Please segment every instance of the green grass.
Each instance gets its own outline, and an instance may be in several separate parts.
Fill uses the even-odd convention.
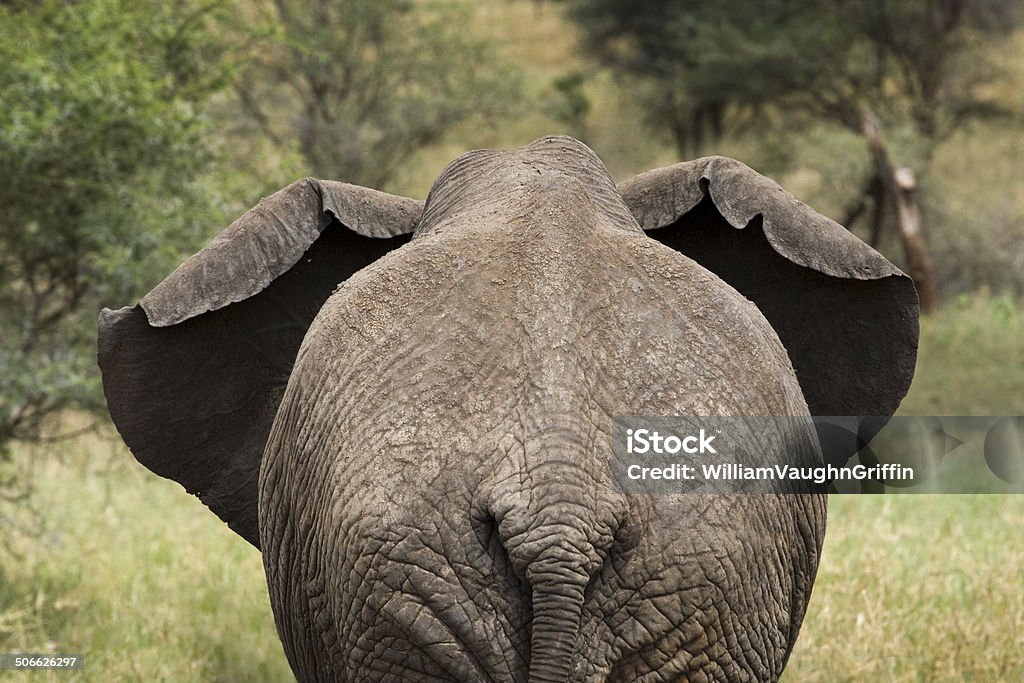
[[[26,674],[17,680],[285,681],[291,677],[273,626],[259,555],[177,485],[143,471],[114,438],[93,435],[47,450],[21,449],[17,460],[32,468],[37,490],[31,500],[42,526],[33,532],[10,531],[12,520],[31,527],[24,510],[4,522],[0,559],[0,651],[80,652],[88,657],[84,673]],[[1024,680],[1024,594],[1019,590],[1024,564],[1020,535],[1024,524],[1024,496],[833,496],[822,564],[802,633],[786,674],[789,681],[894,680]],[[904,413],[1022,412],[1024,312],[1009,299],[982,296],[950,305],[941,315],[924,321],[919,370]]]
[[[1024,593],[1020,590],[1024,556],[1021,552],[1021,530],[1024,526],[1024,496],[919,495],[915,496],[833,496],[830,500],[829,520],[822,562],[801,634],[784,676],[789,681],[1024,681]]]
[[[156,477],[138,465],[115,439],[90,436],[60,446],[61,453],[24,450],[17,457],[32,463],[36,488],[30,506],[39,512],[40,529],[24,511],[16,515],[25,528],[1,539],[9,544],[0,560],[0,651],[85,653],[86,667],[83,673],[20,674],[24,680],[149,681],[242,681],[289,680],[290,672],[274,629],[259,553],[231,532],[178,485]]]
[[[1024,303],[1005,296],[993,296],[982,293],[974,296],[961,295],[948,303],[940,315],[923,319],[916,375],[910,390],[900,409],[901,415],[1024,415]]]

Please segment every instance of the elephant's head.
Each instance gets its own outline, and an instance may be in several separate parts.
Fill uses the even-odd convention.
[[[181,483],[249,542],[263,547],[279,629],[297,674],[310,678],[396,672],[400,666],[437,678],[554,680],[742,670],[772,678],[781,670],[806,606],[824,527],[823,502],[703,503],[700,515],[679,501],[630,501],[612,491],[607,474],[609,417],[632,414],[891,415],[910,384],[917,345],[917,299],[911,280],[853,235],[737,161],[715,156],[648,172],[616,187],[594,152],[571,138],[549,137],[514,151],[474,151],[457,158],[439,175],[426,204],[338,182],[304,179],[260,202],[131,308],[102,312],[99,357],[109,409],[131,451],[148,469]],[[761,613],[727,594],[761,580],[767,585]],[[720,546],[737,575],[713,578],[704,557]],[[798,540],[771,544],[769,560],[741,556],[768,537],[764,529]],[[685,604],[712,589],[730,609]],[[719,533],[672,535],[673,526],[712,525]],[[451,561],[435,572],[416,590],[415,568]],[[436,603],[446,591],[458,596],[459,615]],[[350,663],[351,653],[385,663],[363,670]],[[591,657],[581,652],[588,637],[604,644]],[[301,642],[313,624],[319,655]],[[427,653],[421,658],[381,653],[411,649]],[[718,535],[732,524],[743,541]],[[814,445],[799,457],[820,458]],[[411,603],[391,599],[408,591]]]

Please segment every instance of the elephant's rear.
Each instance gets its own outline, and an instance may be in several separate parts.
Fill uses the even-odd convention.
[[[282,640],[303,678],[352,680],[634,680],[649,674],[663,680],[698,671],[710,676],[772,678],[780,672],[810,591],[824,525],[822,500],[787,497],[765,502],[724,498],[627,497],[615,491],[609,470],[612,416],[630,414],[807,414],[799,388],[777,338],[752,305],[729,295],[725,284],[695,264],[643,237],[594,228],[584,239],[548,224],[539,235],[526,225],[496,238],[501,248],[475,251],[481,235],[419,241],[359,274],[329,301],[304,342],[267,449],[261,481],[261,513],[265,563]],[[422,278],[394,288],[397,266]],[[447,283],[440,294],[423,296],[425,282]],[[815,446],[809,441],[802,457],[815,458]]]
[[[782,670],[806,607],[824,532],[824,496],[622,496],[611,483],[612,418],[634,415],[891,415],[909,386],[917,350],[917,302],[912,280],[846,231],[740,163],[716,156],[645,173],[617,188],[596,154],[571,138],[551,137],[512,151],[480,150],[460,157],[442,172],[426,203],[337,182],[304,179],[259,202],[137,304],[100,315],[99,360],[111,415],[137,459],[155,472],[178,481],[247,540],[262,549],[275,616],[291,665],[302,680],[575,680],[774,679]],[[763,464],[818,464],[817,440],[807,427],[793,438],[769,430],[746,435],[746,452]]]

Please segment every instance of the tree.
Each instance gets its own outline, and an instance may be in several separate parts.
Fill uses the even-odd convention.
[[[284,147],[296,145],[310,174],[382,188],[417,151],[439,140],[456,125],[474,116],[490,119],[509,111],[518,83],[511,69],[499,62],[489,48],[466,31],[467,15],[452,3],[416,3],[405,0],[276,0],[263,7],[263,36],[250,67],[237,89],[239,100],[262,132]]]
[[[225,3],[171,2],[132,3],[127,0],[48,1],[0,6],[0,199],[0,413],[0,462],[8,456],[12,440],[36,441],[45,436],[48,418],[69,408],[106,413],[95,364],[95,318],[102,306],[135,299],[153,283],[151,274],[163,272],[204,238],[208,224],[223,224],[221,210],[204,181],[212,158],[203,106],[229,83],[230,70],[222,65],[222,42],[210,23]]]
[[[611,0],[576,0],[571,13],[583,26],[589,48],[607,63],[642,83],[649,120],[670,131],[682,156],[731,127],[755,120],[766,122],[765,112],[782,113],[790,124],[796,118],[828,122],[860,135],[871,158],[871,172],[864,182],[862,194],[870,199],[856,202],[846,216],[851,221],[860,216],[869,201],[875,205],[874,218],[880,223],[883,203],[896,205],[907,265],[918,286],[924,311],[934,310],[939,299],[917,206],[915,177],[926,168],[935,145],[969,118],[995,113],[999,108],[983,92],[995,73],[983,57],[986,44],[1006,36],[1020,21],[1019,3],[1006,0],[844,0],[824,4],[813,0],[734,0],[730,2],[649,0],[621,4]],[[918,143],[917,159],[894,160],[884,131],[910,130]]]

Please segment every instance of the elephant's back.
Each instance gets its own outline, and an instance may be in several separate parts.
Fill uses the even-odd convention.
[[[573,482],[580,500],[605,500],[613,488],[609,473],[611,420],[615,415],[694,415],[807,414],[787,353],[757,309],[708,270],[644,236],[596,223],[541,230],[526,222],[428,235],[387,256],[350,279],[324,306],[303,343],[268,446],[260,485],[265,557],[287,556],[267,571],[278,575],[278,600],[336,632],[329,657],[338,667],[367,656],[386,624],[405,623],[391,633],[396,648],[413,647],[425,624],[435,623],[474,657],[453,656],[473,678],[483,671],[496,680],[516,680],[529,650],[530,595],[487,514],[489,499],[521,492],[526,500],[538,499],[530,481]],[[631,566],[613,568],[594,590],[599,603],[588,604],[582,630],[607,645],[589,665],[605,671],[625,646],[607,641],[609,624],[620,620],[613,641],[649,626],[624,613],[649,609],[652,580],[688,582],[685,573],[707,572],[715,557],[713,540],[674,531],[734,513],[737,506],[708,501],[691,504],[650,499],[631,502]],[[680,624],[634,643],[637,653],[694,624],[680,611]],[[771,528],[772,517],[757,509],[743,522],[748,529]],[[716,539],[725,557],[754,536]],[[673,601],[704,599],[699,591],[674,595]],[[783,502],[774,511],[789,516],[793,507]],[[407,599],[394,603],[396,590]]]
[[[771,326],[754,305],[696,262],[642,235],[601,224],[536,227],[532,219],[428,235],[403,247],[355,275],[329,299],[313,323],[300,349],[274,432],[305,445],[337,479],[367,478],[366,494],[385,510],[405,506],[405,491],[432,490],[434,479],[455,476],[468,493],[483,473],[481,462],[544,429],[578,428],[597,468],[606,468],[606,447],[596,438],[609,436],[611,418],[622,415],[807,415],[807,409],[789,359]]]

